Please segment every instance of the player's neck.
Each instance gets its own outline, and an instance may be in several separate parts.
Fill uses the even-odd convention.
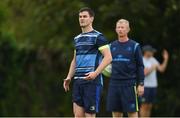
[[[90,32],[94,30],[92,26],[88,26],[86,27],[81,27],[82,33],[85,33]]]
[[[121,42],[127,42],[129,40],[128,36],[126,36],[122,37],[118,36],[118,40]]]

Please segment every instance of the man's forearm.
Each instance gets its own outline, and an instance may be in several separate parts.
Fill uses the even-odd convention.
[[[75,60],[73,59],[70,66],[69,72],[67,76],[67,78],[71,78],[70,79],[74,76],[75,70],[75,65],[76,67]]]
[[[112,59],[111,54],[109,57],[108,55],[104,57],[102,61],[98,67],[95,71],[98,76],[102,71],[103,71],[105,67],[111,63]]]
[[[158,66],[160,67],[157,69],[161,72],[164,72],[167,66],[168,60],[164,60],[162,64]]]

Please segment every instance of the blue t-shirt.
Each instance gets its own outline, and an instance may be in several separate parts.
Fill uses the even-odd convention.
[[[127,42],[121,42],[117,40],[111,43],[111,52],[113,60],[112,61],[112,72],[110,82],[110,84],[114,85],[121,84],[125,85],[126,84],[133,85],[137,83],[140,84],[140,83],[143,84],[144,82],[144,67],[142,58],[142,54],[141,49],[138,43],[134,41],[129,39]]]
[[[93,31],[85,33],[82,33],[74,38],[76,54],[76,65],[74,79],[78,79],[86,83],[87,82],[91,82],[88,80],[82,80],[84,79],[86,75],[85,75],[86,73],[95,71],[98,66],[100,63],[102,59],[102,56],[99,50],[98,49],[103,46],[107,45],[108,43],[106,39],[103,35],[103,34],[95,30],[93,30]],[[94,80],[93,81],[98,84],[102,84],[103,83],[102,79],[102,75],[101,74]]]

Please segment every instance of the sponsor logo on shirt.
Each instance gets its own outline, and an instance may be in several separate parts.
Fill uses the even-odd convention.
[[[118,55],[112,60],[115,61],[124,61],[129,62],[131,60],[122,56],[124,55]]]

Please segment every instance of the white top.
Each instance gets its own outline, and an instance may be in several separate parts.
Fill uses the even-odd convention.
[[[156,69],[154,70],[146,76],[145,75],[144,85],[145,87],[149,87],[153,88],[158,86],[157,77],[157,70]],[[153,65],[158,64],[159,66],[159,62],[153,57],[149,58],[148,59],[143,57],[143,61],[145,69],[146,68],[151,68]]]

